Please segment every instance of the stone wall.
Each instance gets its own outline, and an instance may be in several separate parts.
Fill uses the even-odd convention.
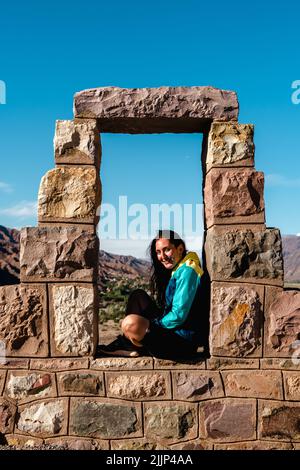
[[[57,121],[54,141],[56,166],[42,178],[38,198],[38,226],[22,229],[20,259],[21,285],[0,287],[0,338],[6,357],[0,358],[0,440],[12,444],[63,443],[71,449],[300,449],[300,377],[299,372],[300,290],[284,290],[282,253],[280,231],[265,226],[264,175],[254,169],[253,125],[237,123],[238,103],[235,93],[208,87],[163,87],[156,89],[123,89],[108,87],[79,92],[75,97],[74,106],[75,119],[71,121]],[[205,266],[203,308],[199,315],[209,317],[209,357],[202,359],[176,362],[147,357],[135,358],[95,358],[98,313],[97,274],[99,243],[95,229],[99,219],[101,196],[100,169],[101,151],[100,132],[150,133],[155,132],[200,132],[204,134],[202,156],[205,215]]]

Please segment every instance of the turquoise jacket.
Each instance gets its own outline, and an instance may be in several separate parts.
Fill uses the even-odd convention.
[[[194,252],[190,252],[173,268],[170,280],[167,286],[165,294],[165,307],[162,317],[156,320],[155,323],[160,326],[168,329],[172,329],[178,334],[184,337],[188,340],[192,341],[196,340],[197,332],[199,331],[200,315],[199,292],[201,277],[203,273],[198,255]]]

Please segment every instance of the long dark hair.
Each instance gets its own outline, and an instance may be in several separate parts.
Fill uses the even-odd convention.
[[[182,244],[184,249],[182,254],[182,258],[186,257],[187,250],[184,242],[177,233],[172,230],[159,230],[155,238],[153,239],[148,248],[148,254],[150,255],[152,263],[151,271],[150,284],[150,288],[151,294],[155,299],[159,307],[163,309],[165,302],[165,291],[168,283],[170,279],[172,270],[169,270],[164,267],[161,262],[158,261],[156,251],[156,241],[161,238],[168,239],[176,248]]]

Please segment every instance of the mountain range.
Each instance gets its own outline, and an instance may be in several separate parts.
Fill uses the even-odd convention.
[[[147,260],[139,259],[132,256],[128,256],[113,254],[100,250],[99,259],[99,286],[105,285],[108,281],[117,280],[124,278],[129,279],[135,279],[140,278],[144,281],[149,278],[150,264]],[[0,225],[0,285],[6,285],[19,283],[19,246],[20,232],[16,229],[10,229]]]
[[[135,279],[139,278],[144,281],[149,278],[150,263],[145,260],[136,258],[132,256],[128,256],[113,254],[100,250],[99,263],[99,286],[105,285],[109,280],[116,280],[124,278],[131,279]],[[20,232],[16,229],[10,229],[0,225],[0,285],[14,284],[19,282],[19,242]],[[285,279],[285,283],[300,283],[300,236],[292,235],[282,236]]]

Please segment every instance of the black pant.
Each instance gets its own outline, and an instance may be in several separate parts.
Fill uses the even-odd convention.
[[[141,342],[151,355],[159,358],[168,359],[190,358],[194,356],[196,352],[196,348],[192,343],[181,336],[171,329],[164,328],[156,325],[152,322],[156,318],[161,317],[162,312],[155,303],[145,291],[141,289],[137,289],[132,292],[129,297],[126,310],[126,315],[133,314],[138,314],[150,321],[149,331],[145,336]]]

